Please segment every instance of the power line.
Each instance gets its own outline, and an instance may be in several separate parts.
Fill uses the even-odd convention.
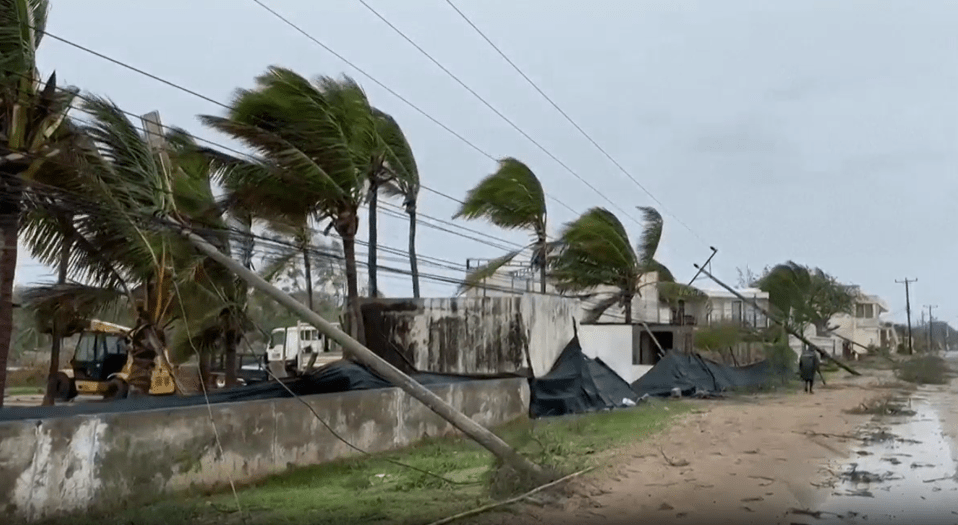
[[[664,204],[658,199],[627,170],[600,145],[550,97],[512,60],[506,55],[504,51],[489,38],[452,0],[444,0],[470,26],[520,75],[572,125],[625,175],[630,179],[668,214],[702,242],[708,244],[704,239],[676,216],[667,210]],[[361,0],[365,4],[365,0]]]
[[[357,0],[367,9],[426,57],[450,77],[525,138],[579,180],[614,207],[641,226],[641,222],[636,219],[628,212],[616,204],[604,194],[543,146],[515,123],[453,73],[395,25],[364,0]],[[261,5],[260,0],[252,0]]]
[[[82,51],[86,52],[124,68],[178,90],[228,110],[231,109],[229,105],[174,82],[92,49],[62,37],[50,33],[44,29],[36,29],[46,36]],[[253,0],[282,20],[307,36],[335,56],[361,73],[375,83],[471,147],[481,154],[494,162],[499,162],[496,158],[430,115],[360,68],[320,42],[257,0]],[[421,188],[462,204],[461,200],[453,198],[442,192],[432,189],[420,184]],[[564,207],[574,214],[578,213],[566,204],[546,193],[547,197]],[[239,153],[247,157],[256,158],[251,155],[221,145],[225,149]]]

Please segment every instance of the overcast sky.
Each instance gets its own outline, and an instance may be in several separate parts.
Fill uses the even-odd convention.
[[[566,0],[456,0],[456,4],[574,119],[664,205],[666,231],[658,257],[680,278],[689,279],[711,244],[720,250],[713,263],[717,276],[734,283],[738,266],[757,269],[789,259],[817,266],[888,300],[895,318],[904,318],[904,290],[894,279],[920,278],[913,288],[913,309],[927,303],[940,305],[936,318],[958,320],[952,265],[958,254],[954,241],[958,179],[958,6],[954,0],[662,0],[585,2]],[[425,186],[458,197],[495,168],[495,164],[249,0],[100,0],[93,2],[54,0],[48,31],[225,102],[269,65],[287,66],[307,76],[350,74],[365,87],[373,104],[396,116],[411,141]],[[609,206],[637,238],[639,226],[536,147],[356,1],[263,0],[306,31],[494,157],[515,156],[531,166],[550,195],[580,212],[592,206]],[[381,13],[570,168],[636,219],[635,205],[658,205],[587,141],[542,98],[442,0],[370,1]],[[39,65],[45,74],[55,69],[59,80],[111,98],[122,108],[140,114],[159,109],[164,121],[228,146],[237,145],[199,125],[196,114],[221,114],[221,108],[49,38],[42,43]],[[469,257],[495,257],[499,249],[420,225],[420,254],[462,263]],[[386,246],[405,248],[406,223],[383,215],[380,238]],[[457,204],[424,190],[419,210],[449,220]],[[50,279],[48,271],[23,255],[17,283]],[[391,296],[409,295],[408,277],[388,276],[381,285]],[[576,215],[550,200],[550,234]],[[525,242],[524,236],[477,223],[465,225],[511,241]],[[424,280],[423,295],[448,296],[452,288]],[[455,274],[424,265],[425,273]]]

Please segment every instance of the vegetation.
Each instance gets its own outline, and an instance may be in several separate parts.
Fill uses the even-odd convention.
[[[933,384],[937,385],[949,383],[954,374],[944,359],[940,356],[925,354],[927,355],[919,355],[909,359],[904,360],[898,363],[896,371],[896,376],[900,379],[909,383],[922,384]]]
[[[818,336],[826,336],[837,327],[827,325],[834,315],[841,313],[852,313],[856,292],[850,287],[841,284],[832,276],[818,268],[813,268],[789,261],[768,269],[752,284],[769,293],[769,299],[773,308],[789,327],[801,333],[810,325],[815,327]]]
[[[248,522],[267,524],[321,522],[347,525],[380,521],[392,523],[417,523],[428,522],[489,503],[492,499],[493,465],[488,454],[473,442],[460,438],[444,438],[427,441],[402,451],[296,469],[238,490],[239,505],[248,516],[237,515],[237,502],[230,491],[157,502],[107,516],[70,517],[61,521],[75,525],[93,524],[108,525],[135,522],[140,524],[191,523],[239,523],[245,517]],[[666,429],[672,419],[688,412],[692,405],[682,401],[653,403],[630,409],[542,421],[521,420],[499,429],[498,434],[528,457],[566,472],[576,471],[586,467],[613,464],[621,448]],[[385,459],[398,461],[457,482],[454,486],[434,476],[389,463]]]
[[[498,227],[510,230],[521,229],[530,231],[533,237],[531,244],[493,260],[470,273],[463,284],[462,289],[475,287],[528,248],[532,248],[532,266],[540,272],[540,292],[546,293],[546,277],[549,246],[547,238],[547,211],[544,191],[539,180],[529,167],[514,158],[500,159],[497,171],[489,175],[467,193],[465,200],[454,218],[478,219],[482,217]]]
[[[588,311],[582,322],[594,322],[608,309],[618,305],[623,309],[626,324],[632,323],[632,299],[641,293],[641,288],[650,284],[659,286],[660,294],[669,301],[704,298],[704,294],[692,287],[675,282],[671,272],[654,258],[664,229],[662,217],[654,208],[646,207],[642,208],[646,223],[636,250],[632,248],[626,229],[616,216],[604,208],[596,207],[587,211],[564,227],[552,265],[552,275],[560,292],[584,293],[593,296],[606,296]],[[658,282],[647,282],[643,277],[652,272],[658,273]]]
[[[0,3],[0,122],[0,183],[3,187],[4,198],[0,203],[0,245],[4,248],[0,253],[0,391],[3,391],[13,329],[13,287],[17,262],[17,250],[23,204],[30,183],[47,160],[60,154],[62,146],[53,138],[63,122],[76,94],[75,88],[58,88],[55,73],[43,83],[36,66],[37,51],[43,37],[50,3],[46,0],[11,0]]]

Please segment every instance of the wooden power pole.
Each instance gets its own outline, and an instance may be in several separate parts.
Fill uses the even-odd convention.
[[[817,351],[824,359],[832,361],[841,368],[847,371],[853,375],[859,376],[861,373],[842,362],[821,348],[811,342],[800,333],[787,326],[787,324],[759,305],[756,301],[748,299],[737,291],[716,278],[708,271],[696,264],[694,266],[720,286],[728,291],[735,296],[745,304],[750,304],[754,309],[763,313],[767,318],[772,320],[781,326],[790,334],[794,336],[802,342]]]
[[[906,297],[906,312],[907,324],[908,350],[910,355],[914,355],[913,342],[912,329],[910,313],[910,295],[909,284],[912,283],[917,282],[917,278],[913,279],[906,278],[902,281],[895,280],[896,283],[905,285]]]
[[[284,306],[325,335],[340,344],[344,351],[423,404],[456,428],[488,450],[505,464],[539,482],[545,482],[548,475],[540,466],[521,455],[496,435],[393,366],[360,343],[313,311],[218,249],[203,238],[195,234],[187,227],[174,222],[174,227],[178,225],[181,234],[195,246],[198,250],[236,274],[252,286]],[[151,148],[159,149],[163,162],[169,163],[165,150],[166,146],[158,113],[154,112],[142,116]]]
[[[932,312],[932,308],[938,308],[938,305],[924,305],[924,307],[928,309],[928,325],[927,330],[928,348],[928,352],[933,352],[933,326],[934,320]]]

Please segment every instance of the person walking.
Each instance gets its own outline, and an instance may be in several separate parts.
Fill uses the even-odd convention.
[[[804,391],[813,395],[813,390],[815,375],[819,370],[820,363],[820,359],[816,351],[810,347],[806,347],[799,358],[799,373],[804,383]]]

